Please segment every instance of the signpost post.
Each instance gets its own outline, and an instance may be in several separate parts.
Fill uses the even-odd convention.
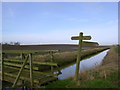
[[[74,36],[70,38],[73,40],[79,40],[78,52],[77,56],[76,67],[75,77],[75,81],[78,82],[79,68],[80,63],[81,59],[81,55],[82,45],[85,44],[83,45],[87,44],[88,45],[89,44],[95,46],[99,44],[96,42],[92,42],[82,41],[85,40],[90,40],[91,38],[91,36],[83,36],[83,34],[84,33],[80,32],[79,36]]]

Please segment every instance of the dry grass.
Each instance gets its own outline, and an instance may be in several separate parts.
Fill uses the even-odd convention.
[[[95,68],[94,69],[85,71],[81,73],[79,77],[80,81],[85,80],[93,80],[102,79],[106,79],[111,73],[118,72],[118,55],[116,51],[115,53],[115,47],[112,47],[103,60],[103,61],[102,65]]]
[[[118,61],[118,54],[115,50],[116,47],[112,47],[109,52],[108,52],[106,57],[104,59],[102,65],[106,65],[112,63],[110,64],[117,65]]]

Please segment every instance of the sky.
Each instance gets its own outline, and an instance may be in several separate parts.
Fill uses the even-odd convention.
[[[2,36],[3,42],[14,42],[18,41],[22,44],[78,44],[78,40],[71,40],[72,35],[73,36],[78,36],[80,32],[84,32],[83,33],[84,36],[89,35],[91,35],[92,39],[88,41],[95,41],[99,43],[101,45],[108,45],[117,44],[118,42],[118,3],[116,2],[15,2],[3,2],[2,5]]]

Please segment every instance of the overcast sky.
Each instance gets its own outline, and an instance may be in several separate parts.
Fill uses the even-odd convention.
[[[16,3],[12,2],[6,2],[2,3],[2,21],[3,38],[3,42],[19,41],[22,44],[76,44],[79,42],[71,40],[71,36],[75,36],[80,34],[78,33],[83,31],[84,35],[91,35],[92,37],[93,38],[89,41],[96,41],[101,45],[106,45],[117,44],[118,42],[118,3],[116,2],[65,2],[45,2],[47,3],[39,2],[20,2]]]

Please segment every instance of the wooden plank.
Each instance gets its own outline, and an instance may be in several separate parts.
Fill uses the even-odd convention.
[[[82,40],[90,40],[91,38],[91,36],[83,36]],[[75,36],[71,37],[71,40],[79,40],[80,39],[79,36]]]
[[[44,65],[57,66],[57,63],[51,62],[44,62],[34,61],[31,63],[35,64]],[[4,59],[4,61],[11,61],[8,63],[13,62],[23,63],[23,61],[19,60],[14,60]],[[28,61],[27,63],[29,63]]]
[[[8,54],[18,54],[18,55],[22,53],[25,54],[29,54],[30,53],[34,54],[39,53],[45,53],[43,52],[48,53],[49,51],[58,52],[60,50],[56,50],[52,49],[54,50],[50,49],[52,50],[30,50],[32,51],[28,50],[4,50],[3,53]]]
[[[21,64],[17,64],[6,62],[4,62],[4,64],[10,66],[19,67],[19,68],[23,65]],[[33,69],[35,70],[39,70],[39,67],[35,67],[34,65]],[[26,65],[25,68],[28,69],[29,69],[29,65]]]
[[[38,62],[34,61],[36,62],[33,61],[33,64],[37,64],[44,65],[57,66],[57,63],[49,62]]]
[[[46,83],[50,81],[56,80],[58,78],[50,76],[46,76],[42,77],[40,75],[39,78],[34,79],[36,78],[34,78],[33,82],[40,85]],[[5,72],[5,76],[10,77],[15,79],[17,75],[16,74],[6,73]],[[30,81],[30,78],[22,76],[21,75],[20,80],[23,80]],[[5,79],[5,81],[9,81],[10,83],[10,81]],[[14,79],[12,82],[13,84]]]
[[[93,42],[83,41],[82,44],[84,46],[97,46],[100,45],[96,42]]]
[[[18,76],[16,74],[6,73],[5,71],[5,75],[10,76],[8,77],[16,78]],[[21,76],[20,79],[23,80],[30,81],[30,78]],[[34,83],[39,83],[39,80],[33,80]]]
[[[74,36],[70,38],[72,39],[70,40],[79,40],[79,36]]]
[[[91,36],[83,36],[83,40],[91,40]]]
[[[44,72],[34,71],[33,72],[34,74],[39,76],[42,75],[57,76],[59,75],[57,74],[53,74]],[[6,66],[5,65],[5,69],[7,69],[8,71],[8,68],[10,72],[11,70],[17,72],[15,71],[19,71],[19,68],[12,67]],[[29,73],[29,70],[25,69],[24,70],[23,72],[25,73]]]

